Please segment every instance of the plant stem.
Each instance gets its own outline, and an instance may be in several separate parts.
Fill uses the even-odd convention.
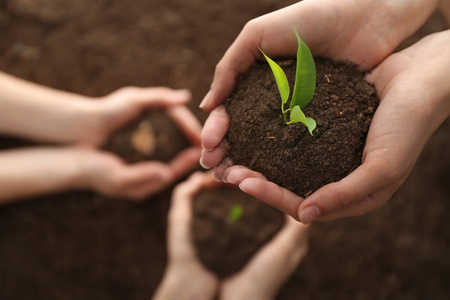
[[[281,108],[284,121],[286,125],[290,124],[293,122],[288,122],[287,120],[286,113],[292,110],[291,108],[287,109],[288,110],[284,110],[284,105],[282,102]]]

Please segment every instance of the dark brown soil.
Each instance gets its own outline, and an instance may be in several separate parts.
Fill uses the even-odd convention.
[[[325,184],[340,180],[361,164],[362,153],[370,123],[379,101],[374,88],[363,79],[364,74],[353,65],[341,62],[334,62],[328,59],[316,58],[317,84],[313,99],[304,111],[305,115],[313,118],[318,124],[311,137],[306,126],[301,123],[285,125],[280,107],[281,99],[269,65],[263,63],[255,64],[239,81],[226,103],[227,111],[230,117],[230,128],[226,137],[229,146],[228,155],[235,164],[246,166],[265,175],[269,180],[287,188],[299,195],[307,196]],[[280,64],[285,71],[292,91],[295,79],[296,63],[291,60]]]
[[[181,131],[174,125],[174,121],[163,111],[152,111],[145,114],[122,129],[112,135],[105,144],[104,149],[115,153],[122,157],[127,162],[132,163],[145,160],[154,160],[168,162],[174,158],[181,150],[189,147],[190,143]]]
[[[178,0],[79,0],[75,1],[59,0],[0,0],[0,70],[41,84],[93,96],[101,96],[125,85],[152,86],[158,85],[192,89],[194,96],[191,106],[203,121],[207,115],[196,108],[209,87],[216,64],[248,20],[298,1],[292,0],[242,0],[217,1],[199,0],[186,1]],[[171,193],[170,188],[140,204],[114,200],[90,193],[72,192],[37,198],[26,202],[0,207],[0,299],[11,300],[37,299],[98,300],[149,299],[160,281],[166,263],[166,219]],[[448,300],[450,293],[450,227],[447,219],[450,214],[450,139],[450,123],[448,119],[431,138],[411,175],[389,203],[375,214],[312,226],[309,254],[277,296],[278,300],[306,299],[323,300],[419,299]],[[442,15],[436,15],[415,40],[425,34],[446,28]],[[9,138],[0,138],[0,149],[31,145],[26,142]]]
[[[196,197],[193,203],[194,217],[192,225],[193,237],[197,250],[198,257],[206,267],[222,278],[229,277],[241,269],[257,251],[260,247],[270,240],[283,226],[285,219],[284,214],[233,187],[221,187],[202,190]],[[230,215],[232,208],[239,204],[243,210],[242,217],[235,220]]]

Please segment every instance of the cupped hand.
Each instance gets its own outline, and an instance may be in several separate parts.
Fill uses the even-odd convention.
[[[305,199],[267,180],[260,174],[241,166],[219,169],[215,176],[231,183],[239,184],[242,190],[306,223],[313,221],[324,221],[365,214],[376,210],[386,203],[408,176],[425,144],[431,135],[450,114],[450,68],[450,56],[444,49],[450,48],[450,29],[427,37],[410,47],[389,57],[367,76],[367,80],[374,83],[382,100],[373,119],[368,135],[363,155],[362,165],[346,177],[340,181],[326,185]]]
[[[227,51],[217,66],[211,87],[200,106],[206,110],[213,110],[205,124],[202,134],[202,165],[207,168],[216,166],[226,154],[226,147],[223,143],[223,138],[228,130],[228,117],[223,107],[219,106],[231,92],[239,75],[246,71],[255,61],[263,59],[258,47],[262,48],[269,57],[294,57],[296,53],[297,43],[292,27],[296,28],[302,38],[310,48],[314,56],[322,56],[355,62],[362,70],[370,70],[385,58],[408,36],[417,30],[438,6],[440,0],[421,0],[412,2],[408,0],[390,1],[362,0],[345,0],[341,1],[327,0],[303,1],[285,8],[252,20],[246,24],[241,33]]]
[[[133,164],[127,164],[114,154],[107,152],[87,148],[83,150],[79,156],[81,172],[80,179],[81,187],[91,189],[99,193],[115,198],[124,198],[136,201],[140,201],[163,190],[191,171],[197,166],[200,153],[200,147],[191,147],[181,152],[170,163],[164,163],[156,161],[146,161]]]
[[[102,145],[112,133],[116,131],[137,117],[146,110],[161,108],[167,109],[169,114],[184,133],[197,146],[200,142],[199,132],[201,131],[201,125],[192,113],[184,105],[188,103],[191,97],[191,93],[187,90],[175,90],[165,87],[151,87],[147,88],[133,87],[124,87],[104,97],[89,101],[88,115],[91,116],[90,129],[80,143],[97,146]]]
[[[277,235],[256,253],[240,272],[226,279],[222,282],[220,291],[221,299],[231,299],[235,300],[254,299],[265,300],[274,299],[280,288],[297,268],[300,261],[304,258],[308,251],[308,236],[309,226],[298,223],[292,218],[286,215],[286,222],[284,226]]]
[[[297,267],[299,263],[308,251],[308,233],[309,227],[299,223],[287,216],[285,225],[275,237],[259,250],[239,273],[219,282],[218,277],[206,269],[197,258],[191,235],[192,209],[192,203],[194,196],[203,188],[221,185],[212,179],[211,173],[204,173],[196,172],[188,180],[178,185],[174,190],[168,218],[168,262],[163,280],[153,298],[158,300],[167,299],[212,299],[220,289],[220,299],[272,299],[276,294],[281,286]]]
[[[203,187],[218,184],[214,182],[209,174],[197,172],[190,176],[188,180],[180,184],[175,188],[172,196],[171,205],[168,217],[168,234],[167,238],[168,246],[168,262],[162,282],[158,288],[153,298],[154,300],[177,299],[213,299],[219,288],[219,281],[216,275],[207,270],[197,258],[191,235],[192,207],[192,201],[195,194]]]

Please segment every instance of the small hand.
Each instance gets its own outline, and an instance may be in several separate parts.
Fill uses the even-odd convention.
[[[157,108],[164,108],[168,109],[169,114],[186,135],[195,144],[199,144],[199,138],[198,133],[201,129],[200,124],[184,105],[190,100],[191,95],[189,91],[185,90],[174,90],[164,87],[139,88],[137,87],[124,87],[102,98],[89,101],[89,112],[91,117],[91,121],[86,121],[91,125],[85,136],[80,142],[86,144],[98,146],[105,142],[109,135],[137,117],[146,110]]]
[[[137,201],[142,200],[158,192],[163,190],[185,175],[197,166],[200,150],[198,147],[192,147],[183,151],[174,159],[168,164],[155,161],[142,162],[134,164],[127,164],[118,157],[111,153],[89,149],[85,149],[79,154],[80,166],[82,169],[80,179],[82,187],[91,189],[108,196],[116,198],[126,198]]]
[[[219,285],[218,278],[204,267],[197,259],[191,236],[192,206],[192,200],[194,196],[202,187],[214,184],[207,175],[197,172],[190,176],[188,180],[180,184],[174,189],[168,219],[168,256],[169,258],[163,280],[153,298],[155,300],[182,299],[213,299],[217,292]]]
[[[219,288],[218,278],[212,273],[204,268],[197,258],[191,237],[192,203],[194,197],[203,187],[210,187],[219,185],[211,177],[210,173],[201,173],[197,172],[186,181],[175,188],[169,213],[168,246],[169,260],[163,280],[153,299],[181,299],[185,297],[189,299],[213,299]],[[286,223],[280,232],[268,243],[256,253],[242,271],[231,277],[226,279],[221,283],[220,290],[221,299],[272,299],[276,294],[281,286],[297,267],[301,259],[306,255],[308,248],[308,226],[300,224],[286,215]]]
[[[254,299],[265,300],[274,299],[279,290],[284,283],[295,270],[300,262],[308,252],[308,235],[309,227],[299,223],[290,217],[286,215],[286,223],[279,233],[268,243],[257,252],[240,272],[222,282],[220,294],[222,299],[231,299],[235,300]]]

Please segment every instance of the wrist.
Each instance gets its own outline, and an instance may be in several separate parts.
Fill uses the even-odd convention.
[[[73,113],[68,117],[69,126],[72,138],[72,142],[84,145],[92,145],[96,146],[102,143],[102,137],[100,133],[103,125],[100,117],[101,113],[101,107],[99,102],[91,98],[80,96],[79,100],[73,103]]]
[[[102,172],[110,172],[106,168],[102,168],[101,165],[106,158],[99,154],[100,152],[90,148],[78,147],[71,148],[73,160],[75,166],[72,173],[72,188],[76,189],[97,190],[98,188],[98,179],[103,177],[106,175]],[[108,156],[105,157],[108,158],[110,157]]]

